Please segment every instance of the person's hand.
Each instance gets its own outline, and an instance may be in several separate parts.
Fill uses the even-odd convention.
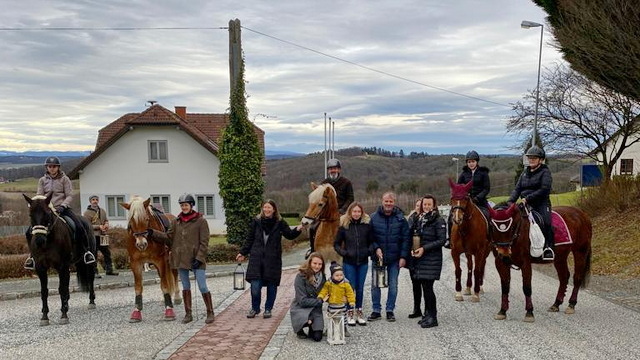
[[[420,247],[416,249],[415,249],[412,254],[414,258],[420,258],[424,253],[424,248]]]
[[[402,257],[399,261],[399,266],[400,268],[404,268],[406,265],[406,260],[403,258]]]
[[[55,211],[59,214],[60,214],[64,211],[65,207],[61,205],[57,205],[59,206],[55,206]]]
[[[527,202],[526,198],[522,198],[522,204],[526,205],[527,203]]]
[[[297,231],[301,231],[303,227],[303,226],[301,223],[299,226],[298,224],[295,228]]]
[[[376,255],[378,258],[378,259],[382,260],[383,258],[383,254],[381,249],[379,248],[377,249],[376,250]]]
[[[325,294],[325,296],[322,300],[324,301],[322,302],[326,302],[328,301],[330,296],[329,295],[328,293],[326,296]]]
[[[193,259],[192,262],[192,269],[198,269],[202,263],[202,262],[196,259]]]
[[[236,261],[239,262],[243,262],[245,260],[245,256],[241,255],[243,254],[238,253],[236,257]]]

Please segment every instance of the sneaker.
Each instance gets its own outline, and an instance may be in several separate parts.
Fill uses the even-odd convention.
[[[545,260],[554,260],[554,251],[550,248],[546,248],[543,250],[543,254],[542,259]]]
[[[30,256],[25,261],[24,266],[23,264],[24,269],[31,270],[35,270],[35,263],[34,259]]]
[[[369,321],[376,321],[381,319],[381,314],[378,312],[372,312],[367,319]]]
[[[393,312],[388,311],[386,314],[386,320],[389,322],[395,322],[396,320],[395,316]]]
[[[95,256],[89,251],[87,251],[84,255],[84,263],[87,264],[91,264],[96,262]]]
[[[356,309],[356,321],[357,325],[364,326],[368,325],[364,317],[362,309],[358,309],[357,311]]]
[[[348,310],[347,315],[347,325],[350,326],[356,326],[356,320],[354,316],[354,311],[352,310]]]
[[[255,318],[258,313],[259,315],[259,311],[257,311],[253,309],[252,309],[246,314],[247,318]]]
[[[263,318],[268,319],[266,318],[271,318],[272,316],[271,310],[265,310],[263,316]]]

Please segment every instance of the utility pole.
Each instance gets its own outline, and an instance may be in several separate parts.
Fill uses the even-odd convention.
[[[324,178],[327,178],[327,169],[326,167],[328,159],[327,156],[327,122],[326,111],[324,114],[324,165],[323,163],[324,171]]]
[[[332,143],[332,158],[335,158],[335,121],[332,121],[332,137],[331,135]]]
[[[239,77],[242,58],[241,35],[241,25],[239,19],[229,20],[229,56],[230,78],[230,97],[233,92],[234,88]]]

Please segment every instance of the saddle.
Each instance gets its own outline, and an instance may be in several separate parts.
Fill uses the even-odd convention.
[[[560,214],[552,210],[551,213],[551,225],[553,229],[554,239],[554,245],[561,245],[572,244],[573,242],[570,232],[566,223]],[[546,225],[540,213],[530,208],[530,212],[531,212],[533,216],[535,221],[543,230]]]
[[[155,203],[151,205],[152,212],[151,212],[154,217],[162,224],[163,228],[163,232],[167,232],[170,226],[170,222],[169,220],[163,211],[155,207]]]

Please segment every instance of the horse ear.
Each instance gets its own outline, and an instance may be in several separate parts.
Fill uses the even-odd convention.
[[[488,209],[490,217],[491,218],[496,218],[497,212],[496,210],[489,206]]]
[[[53,195],[53,192],[50,192],[46,197],[46,201],[47,207],[50,203]]]
[[[150,202],[150,198],[148,198],[144,201],[143,205],[146,209],[149,206]]]
[[[514,211],[515,211],[517,205],[515,204],[517,203],[512,203],[506,211],[507,215],[510,217],[512,216]]]
[[[318,186],[318,185],[314,183],[316,182],[311,182],[310,185],[312,190],[315,190]]]
[[[128,203],[119,203],[120,206],[127,210],[130,210],[130,204]]]
[[[22,194],[26,201],[29,205],[30,207],[32,203],[32,199],[25,194],[24,193]]]

